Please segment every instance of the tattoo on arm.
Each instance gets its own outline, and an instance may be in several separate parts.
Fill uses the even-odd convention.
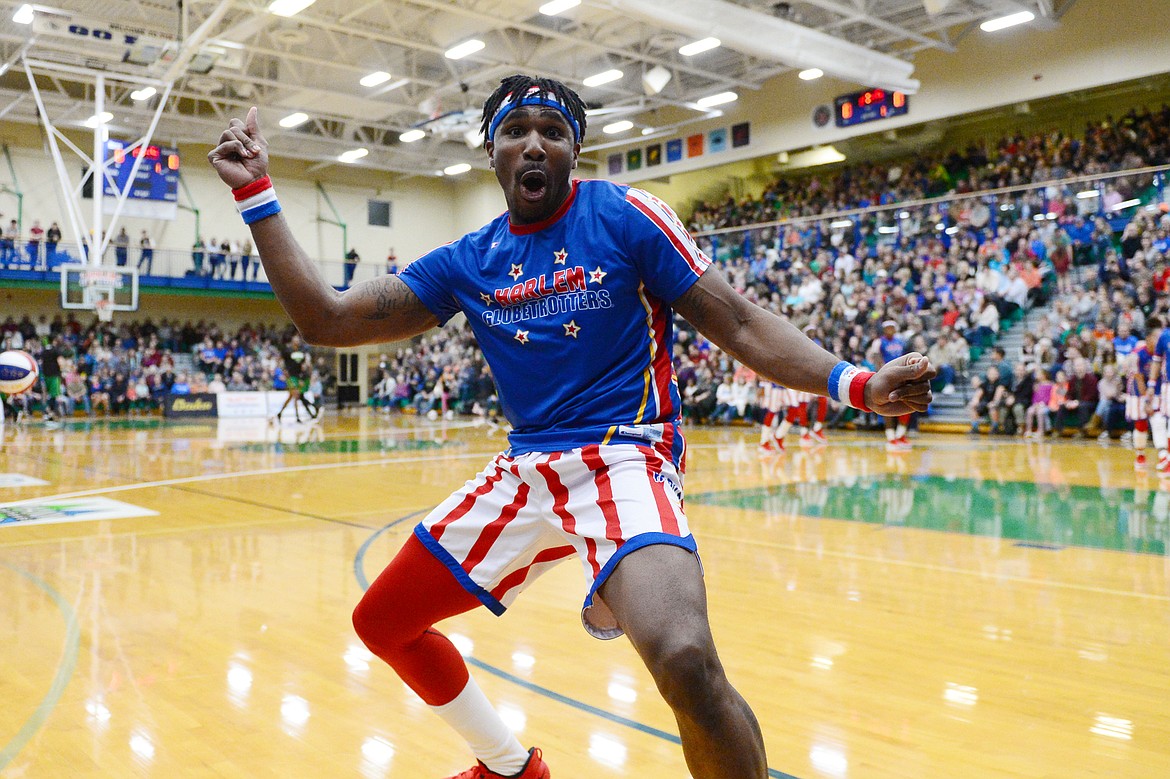
[[[368,320],[383,320],[395,315],[395,313],[415,307],[417,298],[407,285],[396,276],[389,276],[363,285],[361,293],[364,298],[371,301],[372,305],[362,316]]]

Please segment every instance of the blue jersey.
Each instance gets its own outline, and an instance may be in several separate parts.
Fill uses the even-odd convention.
[[[1170,376],[1168,372],[1167,353],[1170,349],[1170,326],[1163,329],[1157,341],[1154,353],[1154,358],[1160,360],[1160,371],[1157,377],[1157,385],[1159,388],[1167,381]]]
[[[1118,360],[1128,355],[1137,347],[1139,340],[1136,336],[1131,335],[1125,338],[1117,336],[1113,339],[1114,351]]]
[[[673,327],[670,304],[694,284],[710,264],[669,207],[644,191],[603,181],[574,181],[570,196],[554,216],[537,224],[512,226],[506,213],[477,231],[433,251],[406,267],[399,276],[443,324],[461,310],[465,314],[496,380],[502,408],[512,425],[510,455],[563,450],[600,443],[634,443],[669,448],[671,459],[678,464],[684,445],[675,425],[682,407],[672,367]]]
[[[902,356],[906,350],[905,344],[899,337],[895,336],[888,338],[883,336],[880,340],[879,344],[879,348],[882,358],[883,364],[888,363]]]

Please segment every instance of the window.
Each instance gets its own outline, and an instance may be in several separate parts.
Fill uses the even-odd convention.
[[[391,227],[391,203],[388,201],[372,200],[368,200],[368,225],[373,226]]]

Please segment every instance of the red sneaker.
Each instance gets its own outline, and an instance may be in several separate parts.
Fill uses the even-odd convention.
[[[1147,460],[1144,454],[1138,454],[1135,459],[1134,466],[1135,470],[1140,471],[1145,471],[1147,464]]]
[[[761,453],[772,453],[776,451],[776,447],[773,440],[769,440],[763,442],[759,444],[759,449]]]
[[[529,758],[523,769],[519,773],[506,777],[491,771],[481,762],[477,761],[477,765],[449,779],[550,779],[550,772],[547,764],[543,761],[541,751],[535,747],[529,750]]]
[[[776,453],[782,453],[786,451],[784,439],[780,438],[774,438],[775,448]]]
[[[812,436],[816,443],[821,444],[827,444],[827,438],[825,434],[822,429],[822,431],[813,431]]]
[[[1155,470],[1157,474],[1160,478],[1170,478],[1170,456],[1166,456],[1160,455]]]
[[[799,444],[800,446],[805,448],[810,447],[814,445],[814,440],[811,434],[806,432],[800,437]]]

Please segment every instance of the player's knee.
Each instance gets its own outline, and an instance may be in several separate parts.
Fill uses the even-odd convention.
[[[352,623],[358,636],[372,653],[384,659],[394,653],[404,637],[404,632],[396,628],[392,610],[367,593],[357,605],[352,613]]]
[[[650,662],[651,670],[661,694],[673,710],[700,724],[717,718],[723,695],[727,687],[727,681],[713,645],[708,641],[682,639],[670,642],[660,647]]]

